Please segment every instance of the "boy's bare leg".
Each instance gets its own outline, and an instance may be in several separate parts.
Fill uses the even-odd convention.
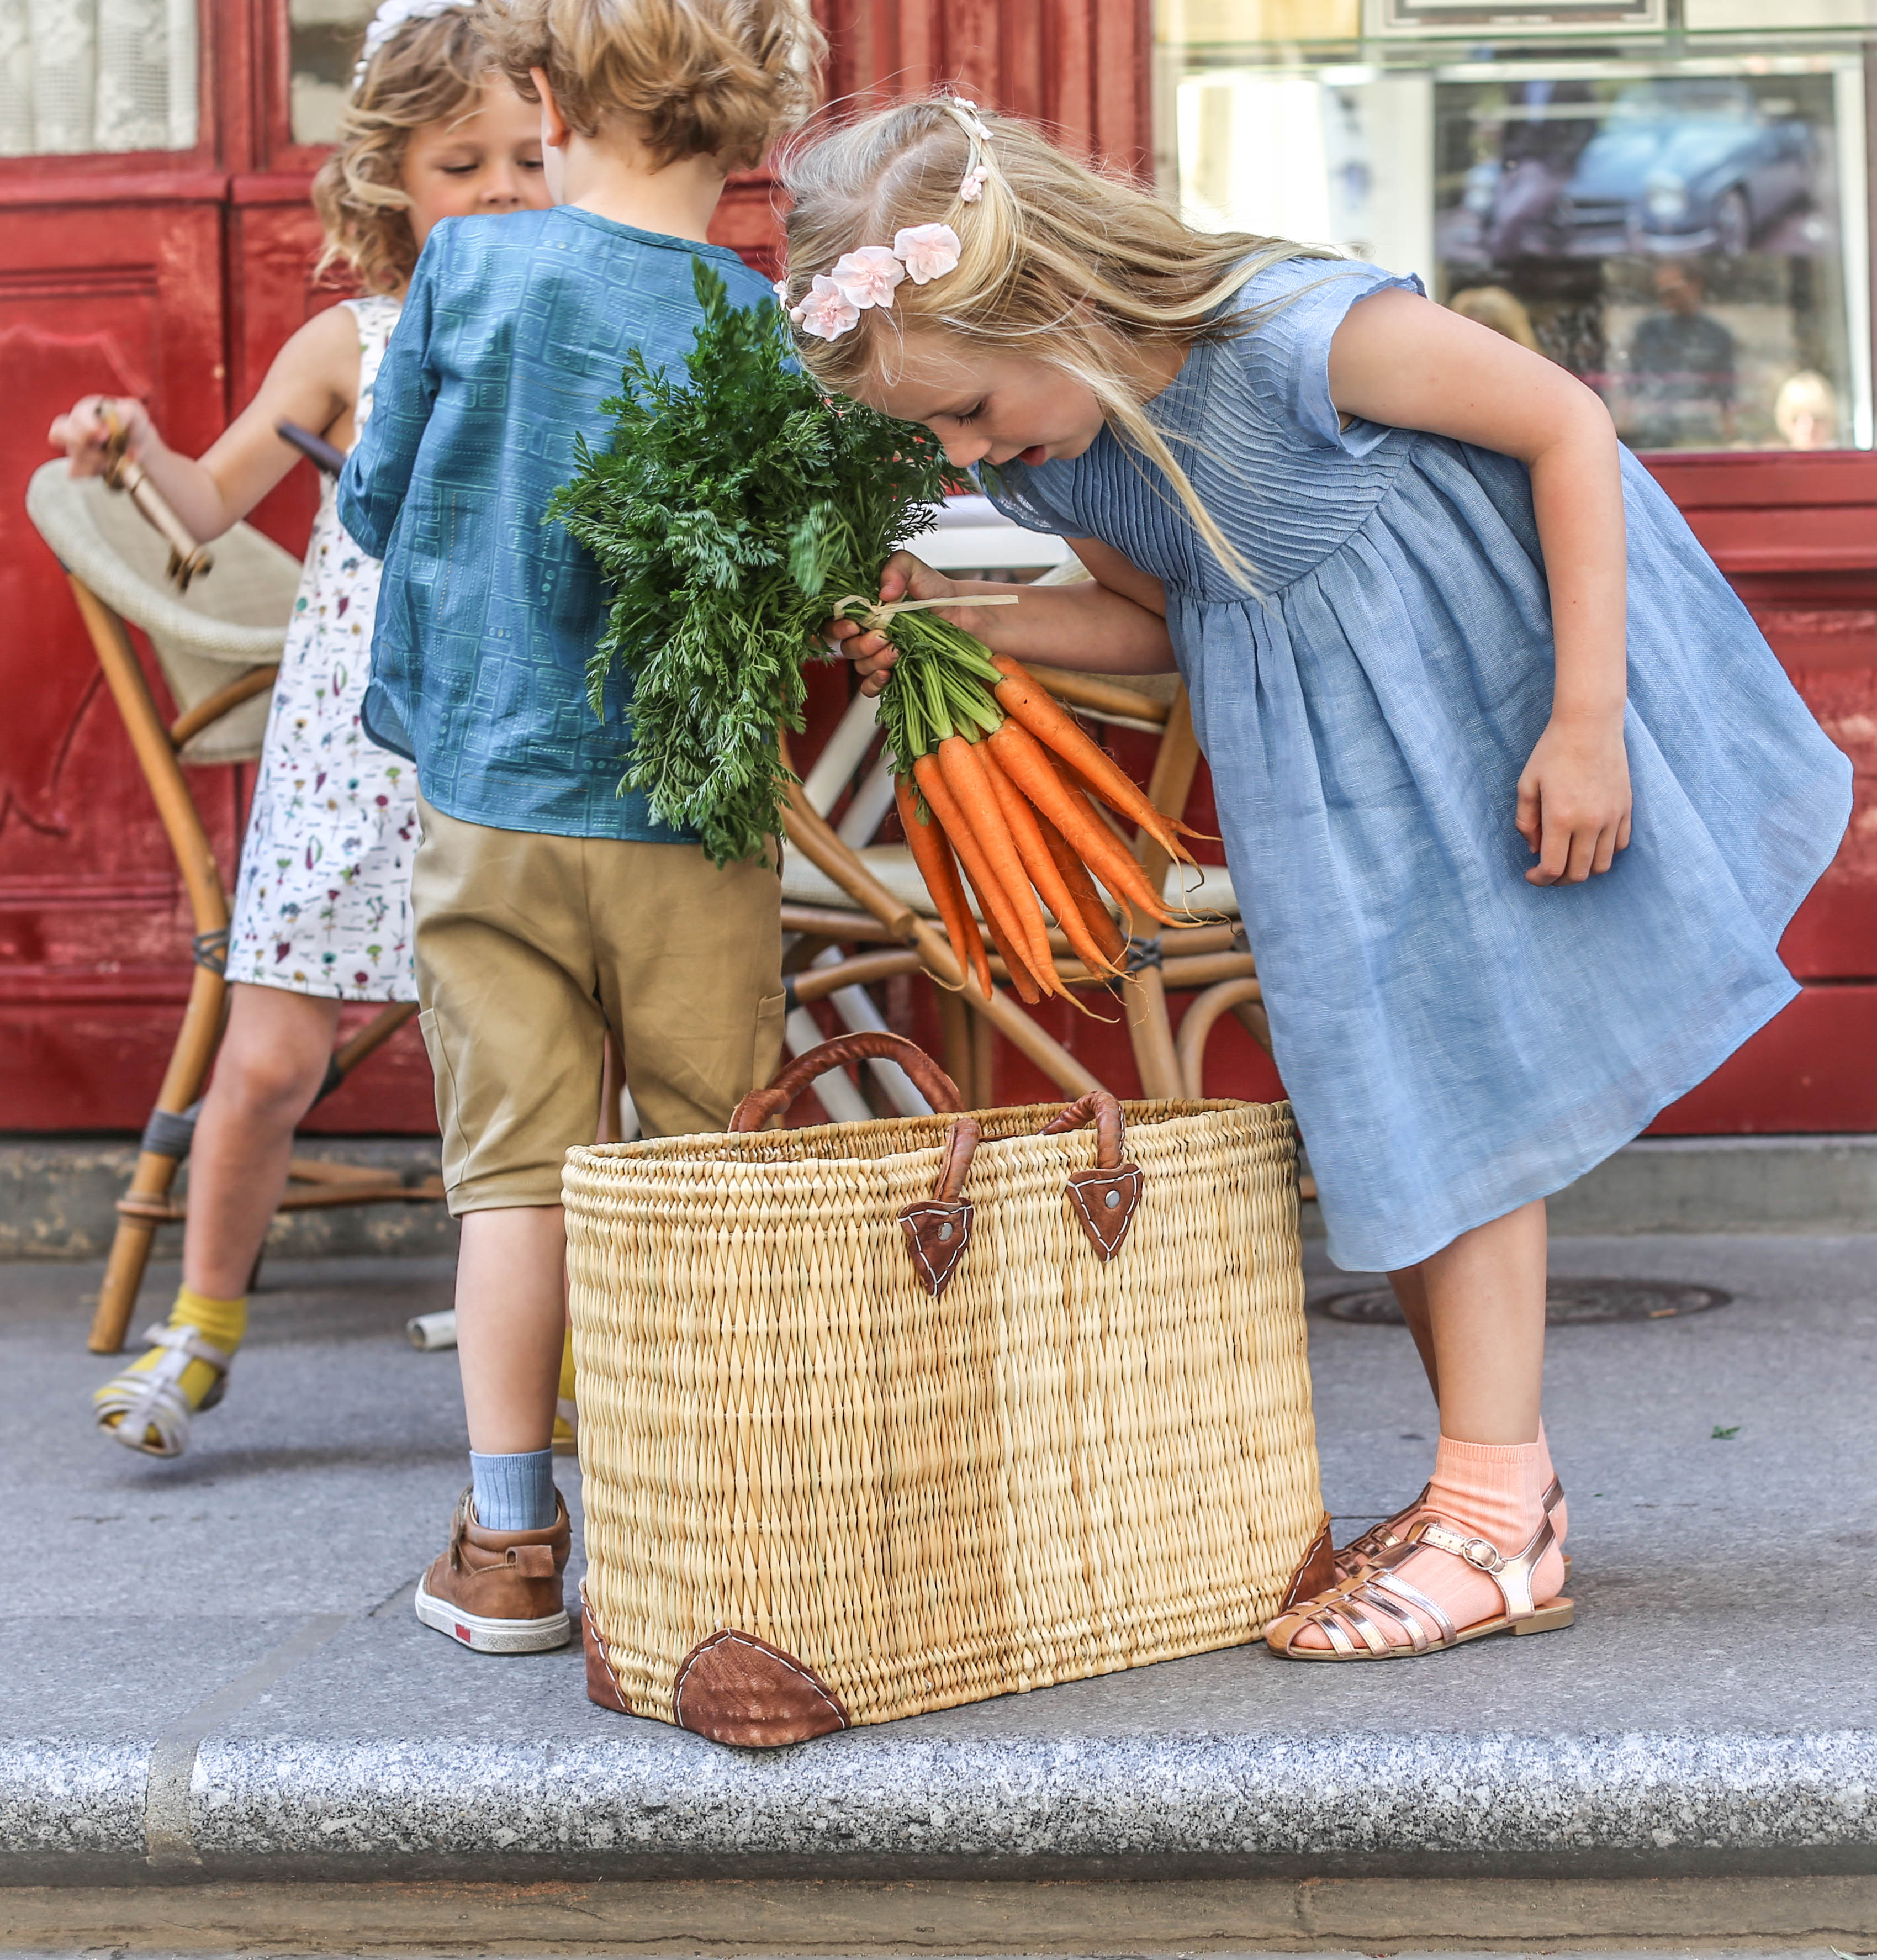
[[[565,1232],[562,1208],[557,1205],[476,1211],[463,1214],[456,1297],[459,1356],[471,1449],[479,1454],[501,1455],[547,1450],[551,1445],[566,1322],[565,1285]]]
[[[232,986],[227,1023],[192,1144],[183,1252],[183,1283],[194,1292],[218,1300],[243,1296],[263,1240],[285,1187],[295,1128],[316,1098],[333,1051],[340,1003],[275,988],[237,983]]]

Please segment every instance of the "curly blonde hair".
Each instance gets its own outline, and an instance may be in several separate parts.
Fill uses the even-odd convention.
[[[562,113],[579,134],[591,138],[609,114],[631,118],[660,164],[698,154],[715,155],[728,167],[753,167],[778,137],[803,121],[813,107],[815,77],[826,44],[804,0],[482,0],[480,18],[498,62],[519,93],[533,100],[531,69],[544,71]]]
[[[1027,123],[943,97],[900,103],[857,120],[782,158],[779,177],[792,205],[787,221],[788,291],[794,303],[845,253],[864,245],[890,243],[901,229],[942,221],[958,235],[962,253],[954,271],[921,285],[908,279],[895,291],[892,306],[863,310],[857,326],[832,342],[797,336],[803,366],[829,391],[856,396],[892,361],[902,333],[934,327],[975,345],[1022,354],[1045,362],[1089,388],[1123,444],[1161,470],[1207,545],[1233,574],[1249,583],[1250,568],[1194,492],[1187,474],[1143,403],[1134,355],[1141,347],[1184,349],[1249,331],[1274,310],[1230,307],[1232,296],[1264,269],[1290,259],[1341,259],[1335,250],[1248,234],[1201,232],[1136,183],[1083,164]],[[1192,433],[1170,432],[1191,447]],[[963,195],[969,173],[976,196]]]
[[[475,111],[485,82],[499,72],[474,15],[454,7],[444,14],[414,21],[392,35],[371,57],[343,113],[337,146],[321,165],[312,185],[312,199],[324,228],[325,246],[315,272],[317,278],[336,266],[345,268],[367,293],[398,292],[409,282],[418,253],[407,214],[410,200],[400,183],[406,150],[412,132],[431,124],[455,119]]]

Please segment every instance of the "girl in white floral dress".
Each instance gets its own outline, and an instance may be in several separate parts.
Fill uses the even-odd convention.
[[[373,744],[361,727],[358,708],[367,682],[380,567],[352,540],[336,514],[334,480],[326,478],[277,682],[255,787],[231,921],[227,973],[231,984],[278,988],[332,1001],[409,1001],[416,998],[410,953],[409,867],[417,838],[414,773],[405,760]],[[342,304],[357,321],[359,380],[353,419],[355,436],[369,416],[374,378],[400,305],[393,297],[377,295]]]
[[[171,1457],[185,1448],[193,1414],[220,1398],[234,1352],[247,1329],[247,1282],[285,1185],[294,1131],[324,1083],[342,1003],[413,1000],[409,886],[417,833],[413,772],[364,737],[357,712],[367,684],[380,571],[339,523],[330,482],[324,485],[265,736],[231,927],[228,1022],[192,1141],[182,1285],[166,1325],[151,1330],[149,1351],[97,1391],[92,1402],[100,1429],[132,1449]],[[318,313],[286,344],[250,405],[199,461],[170,451],[139,402],[87,397],[52,426],[78,475],[101,469],[111,419],[128,431],[129,449],[196,537],[217,537],[249,512],[300,459],[276,430],[288,421],[347,448],[369,414],[374,380],[424,240],[441,218],[545,207],[539,115],[494,68],[463,0],[386,0],[367,32],[339,144],[313,187],[331,262],[348,268],[367,295]]]

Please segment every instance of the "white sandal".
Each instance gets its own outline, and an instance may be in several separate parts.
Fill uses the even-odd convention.
[[[201,1361],[218,1372],[199,1408],[202,1411],[217,1405],[224,1395],[232,1356],[208,1343],[193,1327],[158,1325],[145,1332],[145,1341],[164,1351],[154,1368],[127,1368],[104,1384],[93,1395],[94,1411],[100,1430],[127,1447],[163,1459],[180,1456],[186,1448],[194,1408],[181,1386],[182,1376],[192,1362]]]

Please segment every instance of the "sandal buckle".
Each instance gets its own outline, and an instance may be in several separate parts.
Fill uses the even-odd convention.
[[[1503,1554],[1494,1546],[1482,1538],[1475,1537],[1466,1541],[1460,1548],[1460,1555],[1468,1563],[1486,1573],[1495,1575],[1503,1570],[1507,1562]]]

